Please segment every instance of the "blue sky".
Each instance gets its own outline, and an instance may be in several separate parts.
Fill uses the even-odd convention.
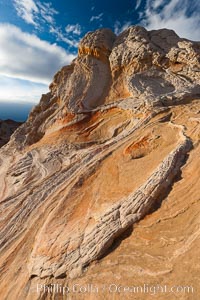
[[[106,27],[110,28],[117,34],[131,25],[138,24],[144,26],[148,29],[170,28],[175,30],[180,36],[193,40],[200,40],[200,0],[125,0],[121,1],[105,0],[98,1],[94,0],[64,0],[52,0],[51,2],[38,0],[0,0],[0,101],[32,102],[35,103],[39,101],[41,94],[48,91],[48,86],[55,72],[64,65],[69,64],[76,55],[78,43],[85,33],[101,27]]]

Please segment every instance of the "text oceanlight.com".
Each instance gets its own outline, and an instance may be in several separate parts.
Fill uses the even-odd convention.
[[[154,285],[144,284],[139,286],[131,285],[130,286],[117,284],[114,283],[102,285],[89,284],[83,285],[77,283],[70,286],[66,286],[59,284],[53,284],[47,285],[41,284],[37,284],[36,291],[37,289],[37,293],[56,294],[62,294],[64,295],[70,293],[78,293],[82,294],[93,293],[105,293],[105,292],[114,294],[118,293],[119,294],[125,293],[142,294],[150,294],[150,295],[171,293],[176,294],[185,294],[194,293],[194,289],[192,286],[188,286],[174,285],[175,286],[161,285],[158,284]]]

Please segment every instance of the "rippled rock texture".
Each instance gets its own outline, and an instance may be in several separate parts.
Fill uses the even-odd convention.
[[[113,283],[126,286],[147,284],[188,285],[194,286],[194,294],[181,294],[180,299],[198,299],[200,293],[198,289],[199,265],[198,257],[200,226],[199,208],[200,164],[199,154],[200,124],[200,43],[181,39],[172,31],[166,29],[148,32],[143,27],[133,26],[117,36],[108,29],[103,29],[88,33],[81,41],[77,58],[68,66],[63,67],[55,76],[48,94],[42,96],[40,103],[33,109],[26,123],[18,128],[7,145],[0,149],[0,200],[1,217],[0,222],[0,259],[1,271],[0,286],[2,299],[138,299],[138,295],[130,294],[95,293],[79,294],[72,292],[66,295],[41,289],[37,293],[37,285],[57,284],[70,286],[76,283],[83,285],[92,284],[101,286]],[[168,293],[162,298],[158,293],[154,299],[173,299]],[[152,295],[141,295],[139,299],[151,299]]]

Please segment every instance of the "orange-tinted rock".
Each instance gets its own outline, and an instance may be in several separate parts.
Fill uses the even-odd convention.
[[[103,29],[87,34],[80,43],[79,54],[70,66],[64,67],[55,75],[49,94],[43,95],[40,102],[31,113],[27,122],[20,127],[12,137],[10,142],[0,150],[0,205],[1,209],[0,228],[0,265],[1,269],[0,286],[2,299],[153,299],[151,294],[120,293],[112,293],[107,289],[95,294],[88,291],[84,294],[73,292],[63,295],[53,290],[43,289],[41,285],[59,284],[73,288],[73,284],[86,285],[94,284],[100,288],[115,284],[122,286],[138,286],[146,284],[194,286],[194,294],[181,294],[180,299],[198,299],[200,295],[198,283],[199,273],[198,251],[199,247],[199,142],[200,138],[199,65],[199,43],[181,39],[172,31],[166,29],[148,32],[143,27],[134,26],[124,32],[117,37],[109,30]],[[165,293],[164,298],[171,300],[173,294]],[[154,295],[154,299],[162,299],[159,293]]]

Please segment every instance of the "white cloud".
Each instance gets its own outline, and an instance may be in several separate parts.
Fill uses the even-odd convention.
[[[200,8],[200,4],[199,0],[194,0],[192,4],[190,0],[171,0],[166,2],[165,0],[148,0],[146,5],[145,14],[143,15],[143,19],[141,23],[148,29],[153,30],[151,29],[156,29],[165,28],[172,29],[181,37],[187,38],[193,40],[200,40],[200,20],[199,16]]]
[[[78,39],[74,38],[72,39],[67,36],[63,33],[61,28],[52,26],[50,26],[50,30],[49,28],[50,33],[54,34],[56,36],[57,40],[57,41],[61,41],[67,44],[72,47],[77,48],[79,43],[79,37]]]
[[[38,1],[37,4],[37,5],[39,8],[40,14],[43,20],[53,25],[54,23],[55,25],[55,21],[54,16],[58,14],[58,11],[57,11],[53,8],[51,3],[43,3],[42,5],[42,3]]]
[[[72,27],[66,27],[67,29],[64,33],[62,28],[57,26],[56,23],[55,16],[59,13],[52,6],[52,2],[46,2],[42,3],[41,1],[29,0],[13,0],[14,6],[17,12],[18,16],[22,18],[25,22],[32,25],[37,29],[41,30],[45,28],[56,37],[57,41],[61,41],[69,45],[69,46],[77,48],[79,40],[74,38],[72,39],[67,36],[67,34],[72,33]],[[68,25],[73,26],[74,34],[79,35],[81,34],[81,28],[79,24],[74,25]]]
[[[41,3],[40,1],[28,0],[14,0],[13,3],[19,17],[20,17],[27,23],[33,25],[37,28],[40,28],[42,23],[47,22],[51,24],[55,24],[54,16],[59,13],[53,8],[51,3]]]
[[[14,0],[14,4],[18,14],[26,23],[31,24],[37,26],[37,22],[35,21],[35,17],[39,11],[37,6],[33,0]]]
[[[55,72],[61,67],[70,63],[75,56],[72,54],[68,53],[62,48],[54,44],[53,45],[48,42],[41,40],[37,36],[23,32],[18,27],[8,24],[0,24],[0,74],[2,75],[29,80],[36,82],[44,83],[49,84]]]
[[[136,5],[135,9],[137,10],[140,6],[142,2],[142,0],[138,0],[136,1]]]
[[[126,22],[122,25],[119,21],[116,21],[114,25],[114,31],[116,35],[118,35],[125,30],[131,25],[131,22]]]
[[[67,33],[72,33],[76,35],[80,35],[81,33],[81,26],[78,24],[72,25],[74,24],[68,24],[65,29]]]
[[[155,9],[159,8],[162,4],[163,5],[165,0],[154,0],[152,3],[152,7]]]
[[[90,18],[90,22],[97,21],[101,21],[103,16],[103,13],[98,14],[100,15],[93,16]]]
[[[21,103],[21,102],[28,103],[36,103],[40,101],[41,95],[48,92],[48,85],[40,84],[28,81],[25,81],[20,79],[12,78],[5,76],[0,75],[0,102],[8,102],[6,101]]]

